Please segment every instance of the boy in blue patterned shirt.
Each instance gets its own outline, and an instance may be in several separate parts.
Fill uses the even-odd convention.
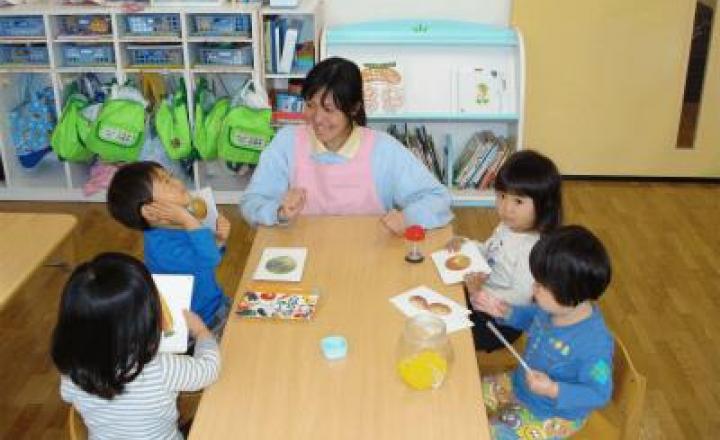
[[[479,295],[473,304],[476,308],[500,319],[502,323],[526,331],[528,337],[524,358],[531,372],[518,368],[512,373],[483,377],[483,395],[490,419],[492,434],[495,439],[517,439],[531,438],[560,439],[569,437],[580,429],[591,411],[602,407],[609,401],[612,391],[612,361],[614,342],[597,305],[593,303],[605,290],[611,278],[611,267],[608,255],[601,242],[588,230],[580,226],[565,226],[545,235],[533,248],[530,255],[530,268],[535,281],[533,288],[533,304],[526,306],[512,306],[489,295]]]

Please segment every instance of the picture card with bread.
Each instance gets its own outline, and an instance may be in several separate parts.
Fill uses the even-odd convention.
[[[254,280],[297,282],[301,281],[307,254],[307,248],[301,247],[289,247],[285,248],[279,247],[268,247],[264,249],[257,267],[253,276]]]
[[[210,229],[215,232],[217,228],[218,210],[211,187],[206,187],[191,193],[191,202],[188,208],[191,214],[201,222],[202,226]]]
[[[160,352],[183,353],[187,351],[189,332],[185,318],[182,311],[186,309],[190,311],[194,279],[193,275],[175,275],[153,274],[153,279],[158,289],[162,311],[162,332],[159,349]]]
[[[462,282],[465,274],[473,272],[479,272],[489,274],[491,269],[483,255],[480,252],[476,244],[470,240],[466,240],[457,252],[448,251],[447,249],[442,249],[431,254],[433,261],[442,280],[445,284],[453,284]]]
[[[449,333],[466,328],[472,327],[473,323],[467,318],[471,311],[453,300],[442,295],[426,286],[419,286],[390,298],[390,302],[394,304],[402,313],[409,317],[422,313],[428,313],[440,318],[445,322],[447,331]]]

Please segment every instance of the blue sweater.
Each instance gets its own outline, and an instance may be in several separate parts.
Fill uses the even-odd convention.
[[[207,325],[211,325],[213,316],[223,300],[223,292],[215,278],[215,272],[222,259],[221,251],[217,247],[213,233],[210,229],[202,228],[192,230],[161,228],[150,228],[144,232],[144,245],[145,263],[151,273],[162,274],[189,274],[195,276],[194,281],[191,305],[192,311],[198,314]]]
[[[396,207],[402,210],[406,224],[419,224],[426,228],[435,228],[444,226],[452,220],[453,215],[450,209],[451,199],[449,192],[403,145],[386,133],[375,131],[375,145],[371,158],[373,181],[379,198],[386,211]],[[241,213],[249,224],[273,225],[278,223],[277,212],[282,199],[291,185],[294,167],[295,133],[300,127],[287,126],[279,130],[268,147],[262,152],[259,163],[248,186],[244,192],[240,204]],[[312,160],[318,163],[327,164],[344,163],[349,159],[332,152],[326,152],[321,154],[313,153]]]
[[[529,408],[534,415],[541,418],[560,417],[567,419],[579,419],[587,417],[592,410],[603,407],[610,399],[612,391],[612,360],[614,348],[614,340],[606,326],[600,311],[594,304],[592,315],[580,322],[569,326],[555,326],[552,322],[549,314],[533,304],[528,306],[515,306],[504,323],[527,331],[528,339],[524,359],[532,369],[546,373],[552,380],[558,383],[558,396],[553,399],[533,393],[528,387],[523,368],[517,368],[513,374],[513,386],[516,397]]]

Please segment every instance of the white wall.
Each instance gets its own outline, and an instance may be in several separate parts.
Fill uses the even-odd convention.
[[[324,0],[325,12],[325,24],[330,26],[360,21],[421,18],[448,19],[475,21],[506,26],[509,22],[512,0],[447,0],[443,1],[433,0]],[[532,1],[543,1],[541,0],[528,0]]]

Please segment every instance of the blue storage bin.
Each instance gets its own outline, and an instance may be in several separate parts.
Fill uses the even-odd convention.
[[[180,18],[178,14],[139,14],[135,15],[129,15],[125,16],[126,30],[128,34],[133,35],[149,36],[153,35],[164,36],[180,36]]]
[[[200,46],[198,49],[199,56],[198,58],[200,63],[212,65],[251,66],[253,62],[253,52],[251,46],[239,47],[205,46]]]
[[[16,64],[39,65],[46,65],[49,63],[47,47],[44,45],[2,45],[0,48],[0,64]]]
[[[251,32],[251,16],[248,14],[201,14],[193,16],[192,23],[192,34],[198,36],[250,36]]]
[[[83,36],[92,35],[112,35],[110,15],[67,15],[59,17],[59,27],[61,35],[79,35]]]
[[[135,46],[127,46],[129,57],[130,65],[137,66],[148,66],[152,65],[174,67],[174,66],[181,67],[183,63],[182,46],[167,45],[155,46],[144,46],[139,45]]]
[[[109,65],[113,65],[115,61],[114,56],[113,48],[111,44],[101,44],[81,45],[69,44],[62,47],[62,52],[64,64],[68,66],[86,66]]]
[[[0,37],[40,37],[45,36],[45,30],[42,16],[6,16],[4,17],[0,17]]]

